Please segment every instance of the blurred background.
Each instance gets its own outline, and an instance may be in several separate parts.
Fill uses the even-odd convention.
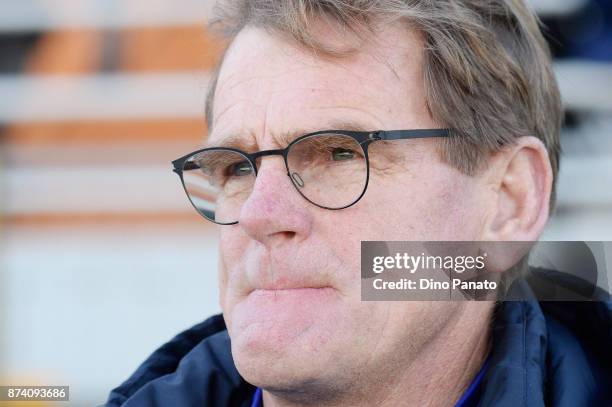
[[[204,101],[209,72],[222,51],[223,43],[204,28],[213,0],[78,0],[3,0],[0,4],[0,382],[6,384],[71,385],[71,406],[90,406],[103,403],[109,390],[124,380],[149,353],[173,335],[219,310],[217,302],[215,228],[200,218],[187,202],[169,161],[198,147],[205,136]],[[547,27],[566,109],[558,209],[544,234],[546,240],[612,240],[612,0],[530,0]]]

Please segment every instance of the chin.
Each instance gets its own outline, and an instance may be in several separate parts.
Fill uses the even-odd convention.
[[[319,352],[331,344],[334,336],[334,324],[325,317],[318,318],[314,316],[295,315],[289,314],[274,315],[257,321],[250,320],[246,322],[239,317],[233,320],[233,327],[231,333],[232,350],[237,352],[245,358],[253,358],[257,360],[261,357],[271,360],[298,358],[308,358],[309,354]]]
[[[245,354],[238,350],[234,354],[234,346],[232,346],[232,352],[237,369],[243,378],[252,385],[262,388],[271,393],[288,401],[312,404],[314,396],[321,403],[330,401],[337,396],[339,387],[337,383],[342,375],[341,371],[333,373],[334,364],[327,366],[317,363],[317,354],[305,354],[299,355],[295,350],[290,354],[281,355],[277,352],[273,357],[264,354],[254,355],[249,352]]]
[[[330,362],[326,356],[338,354],[338,342],[341,338],[338,322],[341,313],[333,299],[323,303],[328,306],[306,306],[302,304],[297,309],[286,303],[271,313],[269,308],[254,306],[259,299],[255,301],[244,301],[233,308],[229,324],[233,358],[240,373],[247,381],[257,386],[282,389],[312,383],[323,376],[324,365]]]
[[[287,290],[255,290],[234,305],[230,311],[231,317],[228,326],[233,347],[238,351],[254,355],[263,354],[278,358],[292,352],[298,352],[304,354],[320,349],[333,339],[337,331],[344,304],[336,289],[327,288]]]

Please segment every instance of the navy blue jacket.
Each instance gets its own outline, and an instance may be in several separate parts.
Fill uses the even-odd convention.
[[[595,302],[560,302],[508,301],[497,305],[492,323],[493,344],[488,369],[480,388],[478,407],[515,407],[530,406],[578,407],[585,406],[612,407],[612,303],[603,301]],[[216,315],[178,335],[151,355],[128,380],[112,391],[105,407],[137,407],[152,406],[175,407],[198,406],[226,406],[249,407],[255,388],[242,379],[234,365],[230,351],[230,341],[221,315]]]

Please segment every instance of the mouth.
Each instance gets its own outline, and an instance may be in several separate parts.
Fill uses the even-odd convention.
[[[248,294],[257,294],[261,295],[272,294],[293,294],[313,292],[330,291],[335,291],[335,289],[328,285],[318,285],[316,286],[304,286],[282,287],[283,286],[275,287],[260,287],[252,289]]]
[[[255,292],[264,293],[281,293],[285,292],[289,293],[294,292],[322,290],[330,290],[334,289],[330,283],[330,282],[316,276],[298,278],[294,278],[291,276],[285,275],[283,276],[277,276],[277,278],[265,278],[268,276],[261,276],[258,278],[254,278],[252,282],[253,283],[247,293],[250,294]]]
[[[299,292],[303,291],[324,290],[328,289],[333,290],[332,286],[302,286],[300,287],[276,288],[256,288],[251,291],[251,293],[258,293],[276,292],[280,293],[285,292]]]
[[[258,299],[275,300],[279,301],[290,298],[299,299],[304,301],[315,300],[319,300],[323,298],[332,296],[337,290],[330,286],[302,286],[300,287],[276,288],[257,288],[251,291],[248,296],[254,299]]]

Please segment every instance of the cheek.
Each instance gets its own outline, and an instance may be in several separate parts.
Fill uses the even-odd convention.
[[[430,199],[421,201],[421,205],[430,208],[428,215],[429,224],[433,226],[437,240],[457,240],[472,241],[479,240],[486,206],[486,194],[481,188],[478,178],[464,175],[454,169],[446,167],[424,187]]]
[[[218,281],[220,297],[220,306],[225,314],[231,306],[231,292],[230,288],[232,285],[233,276],[240,267],[240,262],[242,261],[246,246],[248,242],[244,237],[238,234],[235,230],[231,230],[232,225],[221,230],[219,244],[219,249],[218,256],[219,260],[218,269]]]
[[[219,245],[218,258],[219,260],[217,273],[218,275],[219,302],[219,305],[225,314],[226,296],[228,281],[227,271],[228,269],[225,263],[224,252],[222,249],[222,244]]]
[[[481,204],[477,198],[479,194],[476,181],[450,168],[440,165],[426,171],[417,169],[398,174],[387,174],[383,177],[373,176],[362,209],[367,214],[367,230],[365,234],[369,240],[477,240],[479,235]]]

